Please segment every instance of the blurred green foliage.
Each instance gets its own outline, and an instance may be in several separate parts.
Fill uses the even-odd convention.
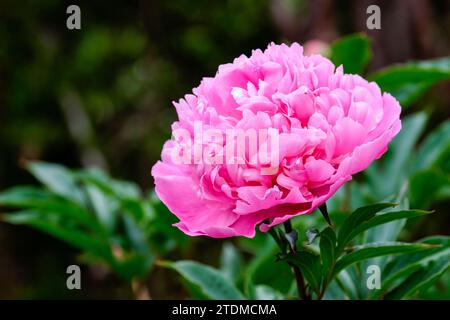
[[[214,240],[201,238],[188,238],[170,225],[177,220],[151,193],[145,194],[140,190],[151,190],[150,166],[159,158],[162,144],[170,135],[170,124],[176,117],[170,102],[181,97],[199,83],[202,76],[213,75],[218,65],[255,48],[264,48],[269,42],[289,39],[276,24],[273,11],[280,10],[270,1],[233,0],[221,2],[201,1],[193,5],[192,1],[110,2],[107,11],[103,3],[82,2],[82,31],[70,31],[65,28],[65,3],[54,0],[20,3],[8,0],[0,2],[0,181],[2,218],[14,226],[0,225],[4,243],[24,243],[20,253],[27,258],[12,262],[10,270],[25,269],[18,277],[31,285],[10,289],[5,282],[1,297],[61,297],[68,293],[62,286],[65,274],[58,263],[73,262],[73,253],[64,246],[53,248],[57,251],[37,258],[40,264],[25,267],[31,256],[41,243],[54,243],[33,233],[28,234],[16,225],[29,225],[75,246],[79,261],[89,265],[92,273],[102,264],[121,280],[107,285],[105,278],[96,277],[90,290],[101,283],[109,293],[97,293],[101,296],[123,297],[128,295],[119,289],[137,281],[148,287],[153,297],[236,298],[269,299],[292,298],[296,296],[291,269],[283,262],[275,263],[275,256],[279,251],[275,242],[265,234],[257,233],[255,239]],[[340,298],[351,299],[383,298],[448,298],[450,287],[448,267],[448,239],[437,234],[448,234],[448,205],[450,201],[450,148],[449,121],[440,117],[439,109],[449,103],[430,91],[435,84],[449,79],[449,58],[402,63],[374,72],[370,68],[371,42],[362,33],[341,38],[332,44],[330,58],[347,72],[364,74],[397,97],[404,108],[403,129],[392,143],[387,154],[340,190],[328,203],[330,214],[337,227],[349,221],[349,214],[359,207],[383,201],[400,202],[395,211],[412,209],[437,210],[433,215],[392,221],[357,235],[349,245],[356,246],[370,242],[405,242],[439,244],[443,247],[405,255],[376,257],[347,266],[328,283],[324,299]],[[323,239],[333,237],[317,211],[309,216],[292,219],[294,226],[299,232],[299,244],[316,251],[323,250],[321,257],[312,258],[313,263],[330,264],[329,251]],[[365,286],[365,266],[374,262],[382,264],[388,277],[382,291],[369,292]],[[291,10],[309,10],[306,1],[281,1],[282,6]],[[311,228],[321,230],[310,246],[305,232]],[[35,274],[25,276],[36,268],[45,274],[37,280]],[[67,167],[96,167],[101,169],[72,170]],[[38,158],[65,166],[41,162],[29,162]],[[385,210],[370,219],[389,214]],[[21,167],[25,166],[32,175],[25,174]],[[90,297],[90,291],[86,290],[81,297]],[[337,230],[337,243],[343,227]],[[128,181],[114,179],[110,176],[121,177]]]
[[[151,271],[158,254],[164,253],[186,243],[187,238],[169,226],[177,220],[166,210],[161,210],[161,205],[154,196],[143,197],[135,184],[112,179],[97,169],[73,171],[59,165],[36,162],[29,164],[28,170],[43,184],[44,188],[29,186],[18,186],[0,194],[0,205],[19,208],[18,213],[3,215],[3,220],[13,224],[26,224],[63,240],[82,251],[82,261],[105,264],[126,280],[145,277]]]
[[[2,220],[12,224],[30,226],[64,241],[81,251],[80,261],[92,265],[103,264],[127,282],[146,281],[154,266],[167,267],[181,274],[192,298],[207,299],[276,299],[293,296],[293,281],[288,266],[274,260],[275,256],[299,267],[309,284],[309,294],[316,298],[351,299],[383,298],[396,299],[407,297],[431,286],[450,268],[450,243],[448,237],[430,237],[414,243],[397,242],[406,220],[430,214],[431,211],[409,210],[405,193],[398,198],[401,208],[389,209],[398,205],[393,203],[382,203],[360,207],[339,224],[338,232],[328,226],[313,239],[300,237],[301,248],[294,256],[287,252],[288,244],[284,236],[275,229],[274,237],[281,250],[278,254],[275,243],[266,235],[260,248],[255,238],[257,248],[251,249],[252,259],[243,264],[239,247],[245,250],[245,245],[235,246],[229,243],[224,245],[218,269],[193,261],[183,260],[172,262],[165,260],[171,252],[187,245],[188,237],[170,225],[177,220],[155,196],[143,197],[135,184],[110,178],[97,168],[73,171],[59,165],[37,162],[28,164],[28,169],[44,187],[24,186],[14,187],[0,193],[0,205],[18,210],[2,216]],[[367,260],[377,257],[385,258],[373,263],[383,268],[384,281],[382,291],[368,292],[363,285]],[[313,224],[317,226],[319,215],[315,215]],[[295,227],[305,231],[305,226],[301,224]],[[329,291],[329,285],[339,287]],[[399,255],[394,258],[386,258],[394,254]],[[157,281],[153,276],[148,281]]]

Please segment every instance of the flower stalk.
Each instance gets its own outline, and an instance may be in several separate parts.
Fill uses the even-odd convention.
[[[311,298],[308,294],[306,288],[305,282],[301,271],[299,267],[294,265],[292,265],[292,266],[294,273],[298,291],[300,298],[304,300],[310,300]],[[292,225],[290,220],[287,220],[284,224],[286,235],[291,234],[292,234],[293,230]],[[295,255],[297,250],[296,245],[296,241],[291,241],[289,247],[292,254]]]
[[[269,232],[272,236],[281,250],[282,254],[286,254],[287,245],[289,248],[290,254],[296,255],[297,249],[296,243],[297,237],[297,233],[293,230],[292,225],[290,220],[287,220],[284,224],[284,234],[280,229],[280,234],[272,228]],[[305,300],[311,300],[311,296],[307,292],[305,281],[302,273],[299,267],[294,265],[290,264],[293,270],[298,291],[300,299]],[[288,242],[288,245],[285,243]]]

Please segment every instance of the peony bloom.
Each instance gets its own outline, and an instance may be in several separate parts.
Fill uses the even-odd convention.
[[[270,44],[265,51],[253,50],[251,57],[240,56],[230,64],[221,65],[215,77],[203,79],[199,87],[175,104],[179,120],[171,126],[175,136],[163,146],[162,159],[152,169],[158,197],[181,221],[174,225],[190,236],[203,235],[218,238],[236,236],[254,237],[257,224],[262,232],[295,216],[310,213],[321,205],[355,174],[365,169],[385,152],[388,144],[401,128],[399,103],[388,93],[382,94],[377,84],[369,82],[357,75],[344,74],[342,66],[337,68],[327,59],[319,55],[304,56],[301,45],[295,43],[290,46]],[[239,154],[238,137],[228,134],[234,130],[249,133],[244,139],[246,148]],[[267,135],[251,135],[251,130],[276,132],[275,141]],[[248,147],[255,136],[260,140],[255,148]],[[258,158],[258,153],[263,149],[267,151],[266,157]],[[227,150],[234,154],[225,156]]]

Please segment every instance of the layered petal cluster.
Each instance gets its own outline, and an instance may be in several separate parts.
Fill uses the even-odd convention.
[[[200,85],[175,104],[179,120],[172,125],[173,130],[183,129],[189,133],[190,143],[195,140],[195,123],[202,123],[203,130],[212,129],[224,133],[223,146],[228,144],[225,132],[231,129],[275,129],[280,133],[276,171],[264,175],[260,169],[267,164],[251,162],[255,150],[246,150],[244,163],[206,163],[202,162],[180,163],[173,160],[173,152],[187,141],[174,138],[165,143],[162,154],[162,161],[158,161],[152,169],[157,195],[180,220],[176,226],[188,235],[204,235],[217,238],[236,236],[254,237],[257,224],[262,232],[297,215],[310,213],[332,196],[337,190],[355,174],[365,169],[385,152],[389,143],[401,128],[399,103],[388,93],[383,94],[377,84],[367,81],[358,75],[344,74],[342,66],[335,68],[331,61],[320,55],[305,56],[300,45],[295,43],[290,46],[270,44],[265,51],[254,50],[250,57],[242,55],[229,64],[221,65],[215,77],[203,79]],[[213,143],[207,139],[203,139],[202,144]]]

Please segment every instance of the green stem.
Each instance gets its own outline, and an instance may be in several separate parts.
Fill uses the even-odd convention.
[[[311,298],[308,294],[307,292],[305,283],[304,278],[300,269],[298,266],[292,265],[299,294],[300,298],[304,300],[310,300]],[[284,222],[284,224],[285,232],[288,233],[292,232],[293,228],[290,220],[288,220]],[[295,242],[290,248],[291,254],[295,255],[297,250]]]
[[[309,300],[312,298],[308,294],[306,289],[306,285],[301,271],[299,267],[294,265],[291,265],[294,273],[297,287],[300,298],[304,300]],[[281,239],[279,233],[277,233],[275,229],[271,229],[269,232],[272,236],[283,253],[285,253],[286,248],[285,244],[286,239]],[[284,222],[285,233],[289,233],[293,231],[292,226],[290,220]],[[289,247],[292,254],[295,255],[297,250],[295,243]],[[282,237],[282,233],[280,232]]]

